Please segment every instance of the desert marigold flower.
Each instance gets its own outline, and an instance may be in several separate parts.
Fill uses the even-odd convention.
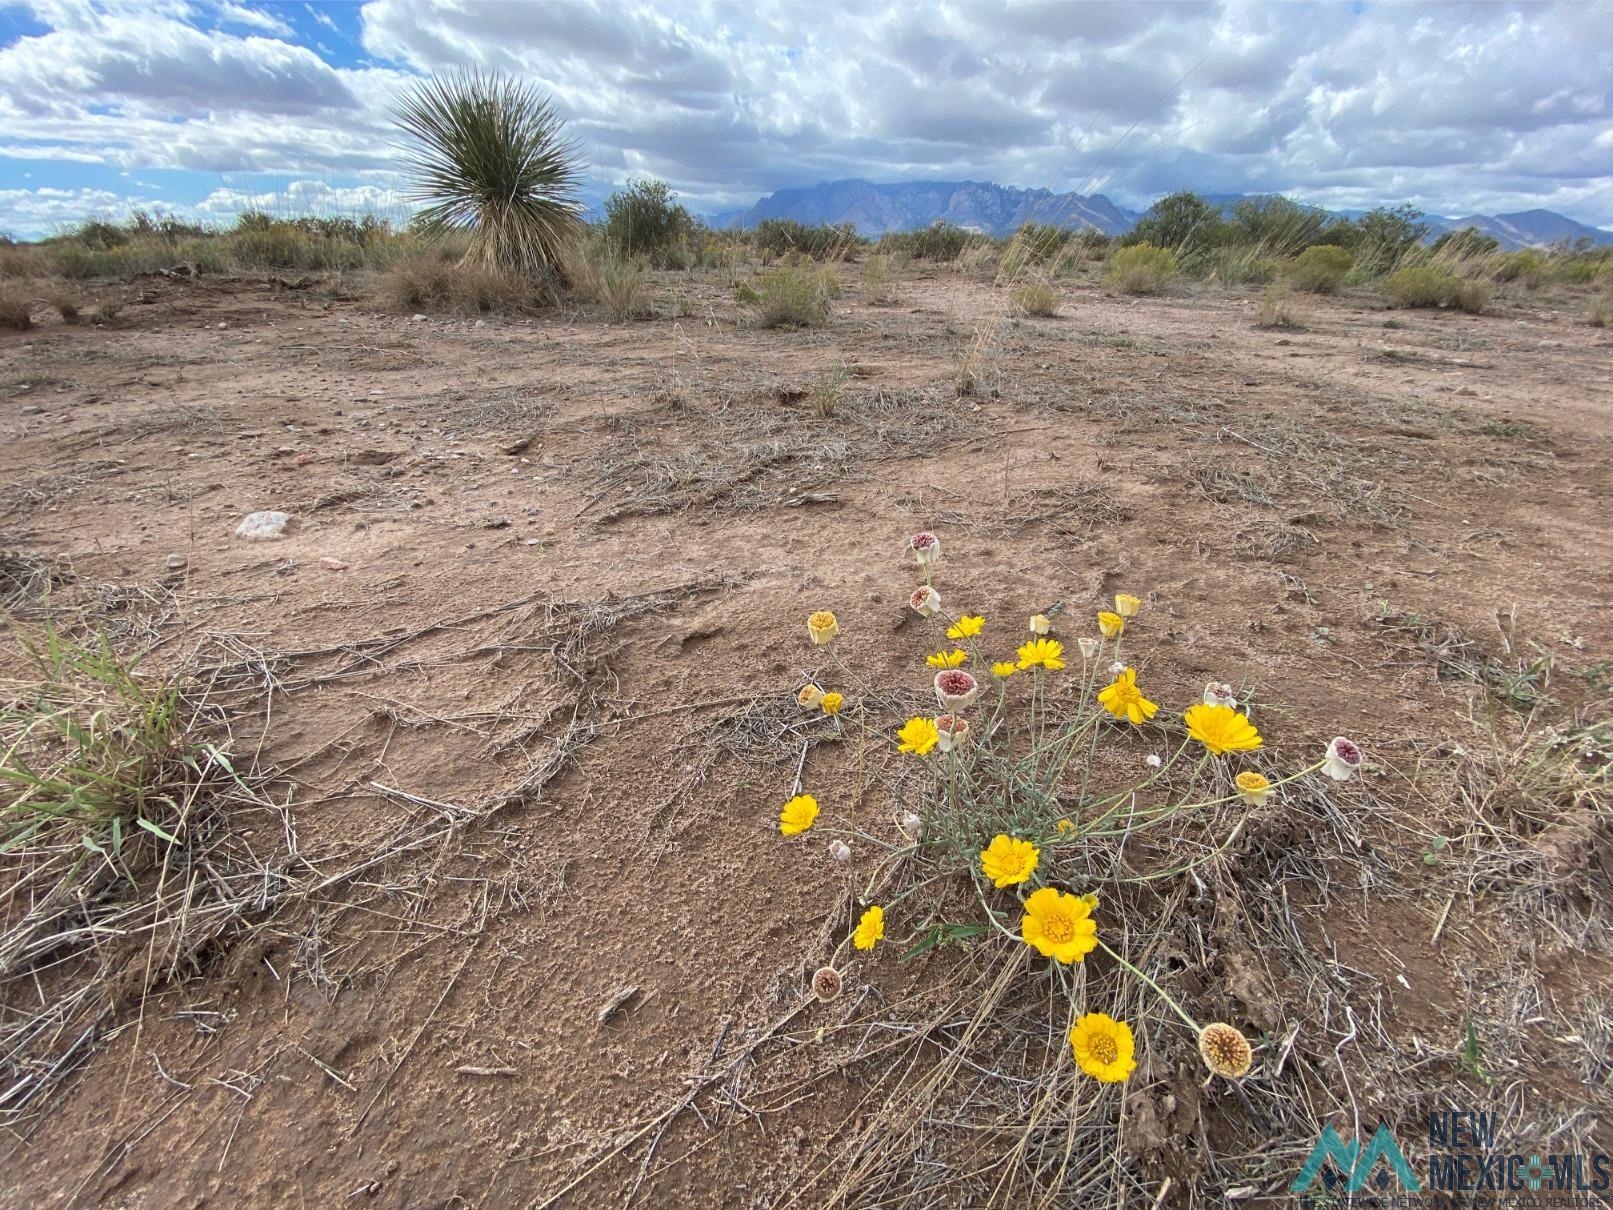
[[[922,617],[932,617],[941,610],[941,599],[937,590],[933,586],[925,585],[914,590],[910,597],[910,607]]]
[[[1056,825],[1058,833],[1062,835],[1067,835],[1076,832],[1076,826],[1072,821],[1067,818],[1061,818]]]
[[[1084,659],[1091,659],[1096,655],[1099,648],[1098,640],[1087,637],[1077,638],[1077,645]]]
[[[1119,593],[1114,596],[1114,612],[1123,618],[1128,619],[1136,616],[1142,603],[1141,599],[1131,594]]]
[[[823,695],[820,702],[821,708],[825,714],[832,716],[838,714],[844,703],[844,696],[838,692],[830,692]]]
[[[1345,737],[1335,737],[1330,743],[1325,758],[1322,771],[1329,777],[1336,781],[1345,781],[1362,767],[1363,755],[1358,746]]]
[[[1029,629],[1032,634],[1038,636],[1045,636],[1051,630],[1051,620],[1044,614],[1037,613],[1029,619]]]
[[[947,714],[941,714],[935,720],[938,733],[938,740],[941,751],[945,753],[962,748],[967,741],[970,731],[970,725],[966,720]]]
[[[1025,882],[1031,877],[1039,864],[1039,850],[1031,842],[999,833],[980,855],[982,873],[998,888]]]
[[[814,645],[827,645],[837,636],[839,629],[836,617],[831,611],[817,611],[808,618],[808,631]]]
[[[833,967],[823,966],[815,972],[812,979],[812,990],[819,1001],[827,1003],[832,1001],[838,997],[842,988],[842,979],[838,971]]]
[[[1227,706],[1235,709],[1238,705],[1238,698],[1232,686],[1228,683],[1211,681],[1205,685],[1202,701],[1203,705],[1216,706]]]
[[[941,547],[939,538],[931,532],[924,531],[912,535],[909,540],[909,545],[915,554],[917,561],[921,566],[932,564],[939,558]]]
[[[1184,715],[1190,737],[1203,744],[1212,755],[1221,755],[1231,751],[1260,749],[1263,742],[1259,733],[1246,716],[1228,706],[1199,704],[1189,708]]]
[[[926,657],[926,662],[929,666],[941,669],[955,669],[967,662],[968,656],[966,652],[960,649],[949,651],[936,652]]]
[[[934,687],[941,706],[951,712],[969,706],[978,696],[979,687],[974,675],[956,668],[935,674]]]
[[[813,795],[803,794],[790,799],[780,811],[780,833],[787,837],[803,833],[811,827],[820,811],[818,805]]]
[[[1217,1022],[1207,1025],[1199,1032],[1198,1045],[1201,1056],[1212,1073],[1227,1079],[1237,1079],[1250,1071],[1253,1056],[1251,1044],[1241,1032],[1231,1025]]]
[[[820,705],[825,695],[822,689],[815,684],[809,683],[799,690],[797,699],[799,705],[806,709],[813,709]]]
[[[1036,638],[1019,647],[1017,651],[1019,669],[1025,669],[1039,666],[1056,671],[1065,667],[1062,642],[1046,638]]]
[[[1101,1013],[1089,1013],[1079,1018],[1069,1032],[1069,1040],[1075,1060],[1083,1072],[1101,1082],[1116,1083],[1125,1081],[1136,1069],[1134,1039],[1128,1024]]]
[[[1108,611],[1100,611],[1097,615],[1098,624],[1103,637],[1112,639],[1120,636],[1124,632],[1125,621],[1119,614]]]
[[[840,840],[836,839],[830,843],[829,850],[831,857],[836,861],[843,864],[850,863],[852,856],[852,852],[849,846]]]
[[[1003,679],[1010,677],[1017,671],[1017,665],[1011,661],[998,661],[993,663],[991,671],[994,676]]]
[[[1157,704],[1145,698],[1136,685],[1136,677],[1134,668],[1127,667],[1118,675],[1113,683],[1098,692],[1097,697],[1100,704],[1117,719],[1125,718],[1134,725],[1140,725],[1154,716],[1158,709]]]
[[[985,620],[982,616],[965,614],[959,617],[954,625],[948,628],[946,634],[948,638],[956,640],[973,637],[981,633]]]
[[[884,938],[884,913],[882,907],[875,905],[868,908],[862,915],[853,936],[853,944],[857,950],[872,950],[878,941]]]
[[[1275,792],[1268,778],[1259,773],[1251,771],[1242,771],[1234,779],[1238,795],[1250,806],[1260,806]]]
[[[1051,887],[1044,887],[1032,893],[1024,902],[1021,929],[1022,939],[1044,956],[1065,964],[1082,961],[1087,953],[1096,948],[1096,925],[1090,915],[1096,899],[1068,894]]]
[[[938,731],[934,719],[925,717],[913,717],[898,731],[899,751],[920,756],[927,754],[935,747],[939,740]]]

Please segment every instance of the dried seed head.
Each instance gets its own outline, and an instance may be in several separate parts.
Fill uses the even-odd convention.
[[[852,852],[849,846],[842,841],[836,839],[830,843],[829,850],[831,857],[836,861],[844,864],[851,862]]]
[[[832,967],[824,966],[815,972],[812,979],[812,991],[821,1002],[831,1002],[839,996],[842,988],[842,980],[839,972]]]
[[[923,840],[925,833],[925,827],[923,819],[916,813],[909,811],[903,814],[900,821],[900,827],[904,833],[916,842]]]
[[[1212,1073],[1227,1079],[1236,1079],[1246,1074],[1252,1066],[1252,1047],[1243,1034],[1231,1025],[1217,1022],[1205,1026],[1199,1034],[1198,1045],[1202,1058]]]

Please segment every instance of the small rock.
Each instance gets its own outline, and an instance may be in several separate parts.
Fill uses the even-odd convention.
[[[37,405],[29,405],[20,409],[20,414],[24,416],[29,416],[38,415],[43,412],[43,408]]]
[[[1293,345],[1293,341],[1287,338],[1281,338],[1276,341],[1275,344],[1280,347]]]
[[[227,322],[219,322],[216,326],[218,330],[225,330],[229,326]]]
[[[172,553],[167,556],[165,562],[166,567],[171,570],[183,570],[187,565],[188,559],[184,554],[176,553]]]
[[[253,541],[274,540],[283,537],[286,529],[292,520],[291,514],[279,511],[265,510],[251,513],[245,516],[237,527],[235,532],[237,537]]]
[[[333,571],[342,571],[348,569],[349,564],[335,557],[326,556],[319,559],[319,566],[323,569]]]
[[[415,313],[412,318],[414,322],[426,322],[428,317],[426,315],[419,313]]]

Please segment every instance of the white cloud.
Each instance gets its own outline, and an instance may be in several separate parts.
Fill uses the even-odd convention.
[[[314,48],[212,25],[292,36],[279,15],[227,1],[198,7],[175,0],[37,0],[34,16],[52,32],[0,48],[0,154],[99,162],[128,170],[167,168],[360,179],[397,168],[387,106],[413,75],[474,65],[522,73],[551,93],[590,158],[597,192],[640,172],[666,177],[700,209],[742,204],[771,189],[854,175],[877,180],[969,177],[1056,188],[1105,188],[1120,202],[1140,205],[1166,189],[1283,190],[1326,204],[1360,206],[1408,200],[1447,212],[1546,206],[1613,226],[1613,7],[1605,0],[1513,4],[1323,3],[942,0],[922,12],[889,0],[834,8],[780,0],[693,0],[674,6],[635,0],[573,0],[545,6],[424,0],[370,0],[361,8],[362,66],[340,66]],[[317,5],[311,9],[333,36],[342,32]]]

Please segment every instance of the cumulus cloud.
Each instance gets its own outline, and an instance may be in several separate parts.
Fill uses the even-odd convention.
[[[1613,226],[1613,6],[1605,0],[1488,4],[1191,2],[1110,0],[941,0],[920,10],[888,0],[839,7],[778,0],[692,0],[674,7],[645,0],[575,0],[542,7],[421,0],[368,0],[359,11],[356,45],[315,5],[322,43],[302,45],[281,11],[239,0],[36,0],[32,16],[47,32],[0,47],[0,155],[20,160],[95,162],[117,169],[317,175],[356,189],[397,167],[387,106],[398,88],[419,75],[477,66],[522,73],[550,92],[591,160],[590,191],[600,196],[635,173],[665,177],[699,210],[743,205],[769,190],[847,176],[878,180],[969,177],[1060,189],[1101,190],[1134,207],[1169,189],[1289,192],[1320,204],[1351,207],[1406,200],[1444,214],[1547,207]]]

